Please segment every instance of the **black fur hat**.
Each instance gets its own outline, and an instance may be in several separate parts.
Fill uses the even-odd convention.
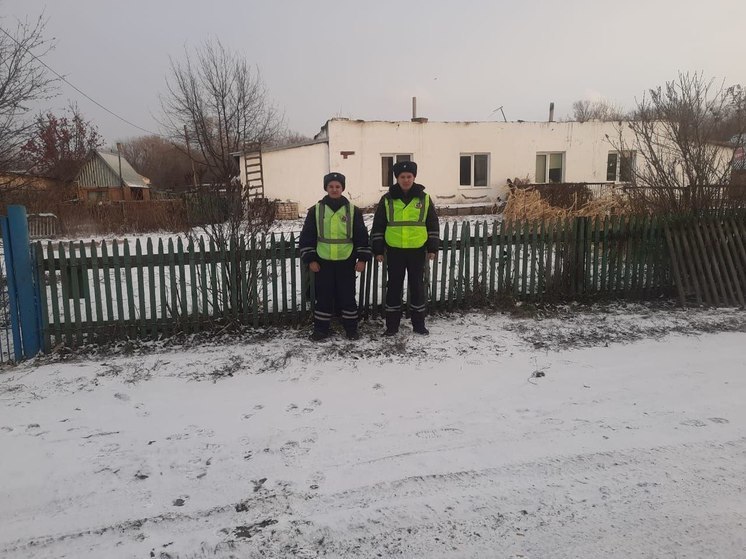
[[[323,182],[325,191],[330,182],[335,181],[341,183],[344,192],[346,186],[345,183],[346,178],[342,173],[332,172],[324,176]]]
[[[412,173],[416,178],[417,172],[417,164],[413,161],[401,161],[394,164],[393,169],[393,173],[396,178],[403,172],[407,172]]]

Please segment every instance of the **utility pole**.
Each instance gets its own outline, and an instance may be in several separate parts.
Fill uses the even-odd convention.
[[[193,178],[193,185],[194,189],[197,189],[197,178],[195,164],[194,160],[191,155],[191,152],[186,123],[183,127],[184,131],[185,140],[188,156],[190,159],[192,168]]]
[[[116,144],[118,157],[119,177],[120,183],[120,187],[124,188],[124,183],[122,175],[121,153],[121,144],[122,143],[118,142]]]

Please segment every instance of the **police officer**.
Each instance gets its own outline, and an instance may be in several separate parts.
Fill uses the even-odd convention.
[[[355,298],[355,274],[364,270],[366,264],[372,257],[367,230],[360,209],[356,207],[342,194],[345,189],[345,175],[333,172],[324,176],[323,183],[327,195],[308,211],[299,241],[301,259],[315,275],[315,297],[314,328],[311,338],[315,341],[325,340],[330,335],[330,322],[335,310],[341,311],[342,322],[348,339],[354,340],[359,339],[358,326],[358,310]]]
[[[424,274],[426,259],[433,260],[439,248],[439,224],[437,214],[429,195],[424,192],[424,186],[414,182],[417,172],[417,165],[414,161],[397,162],[392,169],[397,181],[380,200],[374,218],[371,234],[372,248],[378,262],[383,261],[383,256],[386,251],[388,280],[385,305],[386,327],[385,336],[393,336],[398,332],[402,311],[402,295],[404,278],[406,272],[410,297],[410,316],[414,332],[423,335],[430,334],[425,325],[426,299],[425,295]]]

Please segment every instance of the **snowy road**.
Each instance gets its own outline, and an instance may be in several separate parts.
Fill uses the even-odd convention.
[[[0,557],[422,557],[627,558],[746,557],[746,318],[742,311],[654,311],[633,307],[625,311],[568,314],[540,319],[469,314],[433,319],[427,340],[406,332],[392,343],[371,327],[357,345],[338,339],[315,346],[293,331],[269,340],[153,351],[133,356],[112,356],[23,365],[0,374]]]

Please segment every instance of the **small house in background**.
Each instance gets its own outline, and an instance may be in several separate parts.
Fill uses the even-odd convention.
[[[149,179],[137,173],[127,160],[116,153],[108,153],[97,151],[92,151],[88,159],[79,172],[75,180],[79,199],[89,202],[110,201],[145,201],[151,199],[150,183]]]

